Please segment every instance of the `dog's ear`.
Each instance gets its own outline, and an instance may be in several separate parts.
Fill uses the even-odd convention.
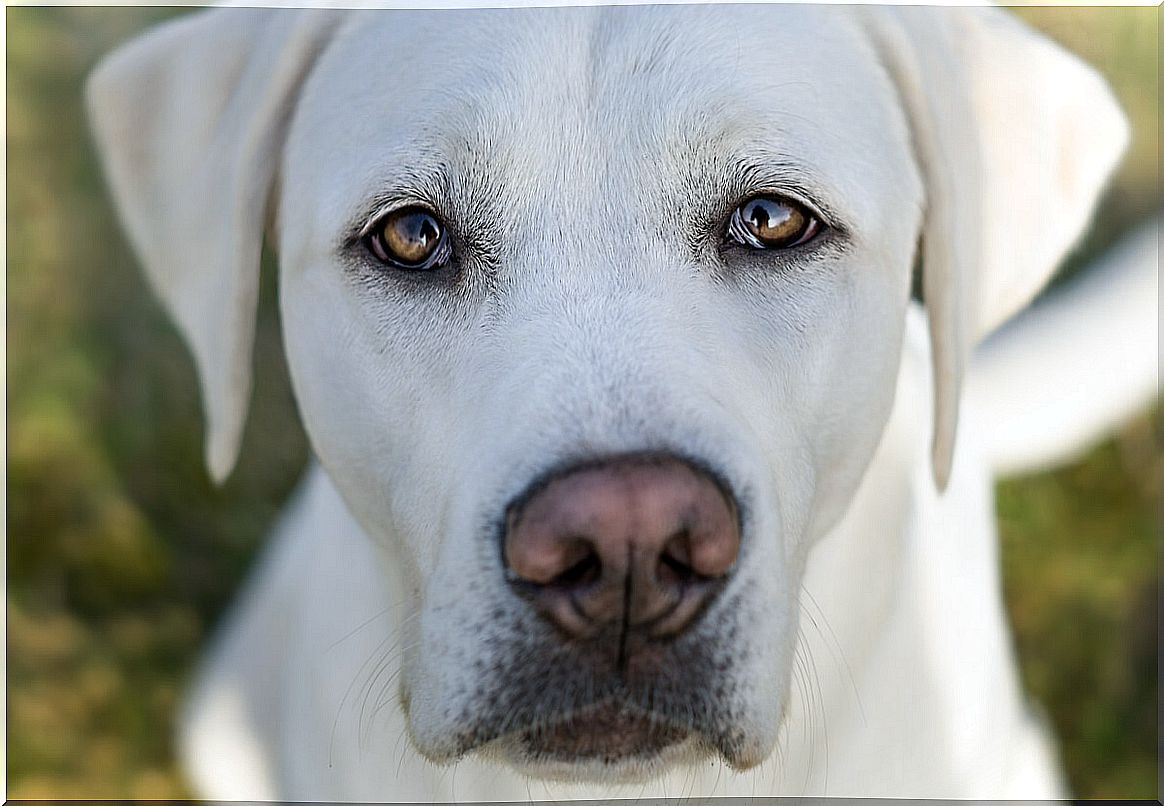
[[[1089,219],[1095,202],[1129,139],[1126,120],[1102,79],[1082,62],[1001,10],[980,8],[863,7],[875,45],[897,88],[909,119],[914,151],[926,185],[926,209],[922,243],[923,287],[934,366],[935,407],[932,459],[935,482],[943,490],[951,468],[962,376],[970,350],[979,339],[1026,304],[1048,280]]]
[[[113,53],[100,64],[87,82],[86,100],[94,136],[112,194],[124,226],[151,283],[187,341],[199,373],[206,420],[206,460],[212,477],[221,483],[235,464],[250,395],[252,354],[262,238],[285,133],[299,88],[338,20],[335,12],[244,9],[218,9],[194,14],[161,26]]]

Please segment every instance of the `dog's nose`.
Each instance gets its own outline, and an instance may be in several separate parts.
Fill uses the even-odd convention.
[[[674,636],[690,624],[725,578],[740,552],[740,535],[735,502],[710,475],[682,460],[669,456],[633,455],[578,467],[556,476],[508,513],[504,550],[510,581],[531,598],[542,613],[573,637],[589,637],[613,623],[657,637]]]

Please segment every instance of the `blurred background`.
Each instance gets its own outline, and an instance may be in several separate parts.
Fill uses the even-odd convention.
[[[173,724],[176,704],[195,660],[307,460],[307,448],[291,396],[279,340],[273,265],[265,265],[256,359],[256,389],[239,466],[222,489],[211,486],[202,465],[202,422],[191,359],[146,287],[107,203],[81,111],[81,81],[101,53],[176,9],[7,8],[7,573],[8,796],[15,798],[160,798],[189,796],[174,759]],[[1162,468],[1156,410],[1136,418],[1085,457],[1050,474],[1001,481],[997,490],[1003,547],[1004,585],[1026,686],[1056,726],[1071,785],[1082,799],[1157,796],[1158,512]],[[1097,66],[1108,78],[1133,122],[1133,145],[1089,235],[1059,278],[1067,277],[1139,221],[1161,209],[1158,164],[1157,8],[1026,8],[1015,12]]]

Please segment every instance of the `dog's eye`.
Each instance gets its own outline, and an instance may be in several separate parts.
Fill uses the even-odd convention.
[[[783,249],[806,243],[818,234],[822,227],[820,220],[804,206],[790,199],[777,196],[755,196],[739,205],[733,212],[728,226],[728,237],[741,245],[759,249]]]
[[[373,224],[365,239],[366,246],[378,260],[393,267],[410,270],[425,270],[438,268],[447,262],[451,254],[446,231],[440,221],[432,213],[421,207],[411,206],[389,212]]]

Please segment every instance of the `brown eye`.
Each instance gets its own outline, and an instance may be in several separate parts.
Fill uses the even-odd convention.
[[[792,200],[776,196],[756,196],[744,202],[733,211],[728,230],[728,236],[739,244],[758,249],[777,249],[788,248],[805,243],[818,234],[821,228],[820,220],[804,206]]]
[[[452,253],[444,227],[434,215],[423,208],[412,206],[390,212],[375,223],[365,239],[368,249],[382,262],[402,269],[423,270],[438,268],[446,263]]]

